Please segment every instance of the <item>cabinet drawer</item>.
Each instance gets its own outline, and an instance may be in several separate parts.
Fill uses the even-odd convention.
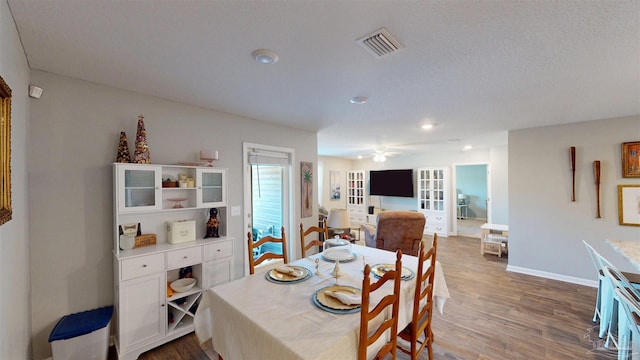
[[[428,222],[425,226],[425,232],[428,233],[437,233],[441,235],[446,236],[447,232],[447,229],[444,223],[436,222]]]
[[[362,216],[358,215],[349,215],[350,223],[354,224],[358,224],[365,223],[365,219],[367,218],[363,215]]]
[[[233,252],[232,248],[232,244],[230,241],[218,242],[220,243],[209,244],[204,246],[204,261],[206,261],[224,258],[232,256]]]
[[[174,269],[187,266],[196,264],[202,262],[202,256],[201,247],[192,247],[188,248],[167,252],[167,269]]]
[[[164,261],[163,254],[155,254],[151,255],[145,256],[122,260],[121,263],[121,280],[123,281],[164,271]]]

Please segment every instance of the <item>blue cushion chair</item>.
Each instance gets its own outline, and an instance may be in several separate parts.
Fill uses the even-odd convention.
[[[618,303],[615,294],[615,289],[610,281],[606,277],[604,269],[607,266],[621,273],[633,288],[640,289],[640,274],[627,272],[621,272],[609,261],[605,258],[587,242],[582,240],[596,268],[598,275],[598,289],[596,297],[596,303],[593,320],[595,322],[599,320],[599,337],[603,338],[613,329],[615,333],[618,325],[617,323],[618,319],[617,315]],[[607,336],[605,347],[610,345],[611,336]]]
[[[636,322],[631,313],[627,314],[624,302],[625,299],[621,298],[620,294],[629,298],[634,299],[633,302],[637,303],[640,299],[640,293],[623,273],[613,267],[608,266],[604,266],[603,271],[612,289],[612,297],[614,305],[612,314],[614,316],[609,324],[609,328],[607,340],[605,346],[612,340],[618,349],[618,359],[628,359],[630,351],[632,333],[630,324],[635,324]]]
[[[632,354],[640,352],[640,304],[638,303],[640,299],[636,298],[632,291],[628,291],[628,289],[616,288],[615,291],[620,304],[619,334],[618,341],[618,359],[627,359]]]

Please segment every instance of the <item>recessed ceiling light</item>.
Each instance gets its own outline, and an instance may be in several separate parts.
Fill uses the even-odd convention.
[[[252,57],[258,62],[262,64],[272,64],[278,61],[279,57],[276,53],[270,50],[264,49],[257,49],[259,50],[254,50],[252,53]]]
[[[470,145],[465,145],[463,149],[464,151],[472,149],[472,146]]]
[[[427,130],[432,129],[433,127],[433,125],[431,124],[425,124],[420,126],[422,127],[420,128]]]
[[[362,159],[363,157],[363,155],[358,155],[357,157],[358,159]]]
[[[362,96],[356,96],[358,97],[353,97],[350,101],[351,103],[356,104],[363,104],[367,102],[368,101],[368,97]]]

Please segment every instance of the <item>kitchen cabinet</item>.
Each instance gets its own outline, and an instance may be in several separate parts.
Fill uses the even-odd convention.
[[[359,170],[352,171],[347,171],[347,210],[352,229],[362,224],[366,223],[367,208],[366,205],[366,182],[365,171]]]
[[[233,280],[233,238],[227,236],[226,169],[205,167],[169,165],[127,164],[114,164],[114,288],[115,316],[114,326],[116,351],[119,359],[123,360],[137,359],[141,353],[194,331],[194,317],[203,291],[210,287]],[[120,247],[120,228],[133,224],[137,225],[143,234],[154,234],[157,243],[125,250]],[[195,240],[172,244],[168,242],[168,223],[181,220],[196,220]],[[195,286],[183,292],[169,291],[169,284],[185,275],[185,269],[189,269],[190,276],[196,279]],[[214,207],[218,209],[219,237],[205,239],[209,210]],[[191,180],[185,188],[165,180],[177,180],[181,177]]]
[[[424,234],[431,234],[437,233],[440,237],[447,237],[449,230],[449,186],[450,181],[448,168],[420,168],[418,171],[418,211],[422,212],[426,218]]]

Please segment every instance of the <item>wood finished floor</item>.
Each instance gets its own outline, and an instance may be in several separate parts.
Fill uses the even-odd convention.
[[[442,265],[451,297],[444,306],[444,315],[436,314],[433,323],[435,360],[484,359],[582,359],[616,359],[615,351],[601,348],[602,342],[597,336],[597,326],[591,322],[597,289],[588,287],[535,277],[506,271],[507,259],[479,253],[479,239],[463,237],[439,238],[438,258]],[[218,359],[211,346],[200,347],[193,333],[147,352],[141,356],[140,360],[201,360]],[[398,351],[398,359],[405,360],[409,357]],[[424,352],[419,359],[428,360]],[[111,350],[110,360],[116,358]]]

